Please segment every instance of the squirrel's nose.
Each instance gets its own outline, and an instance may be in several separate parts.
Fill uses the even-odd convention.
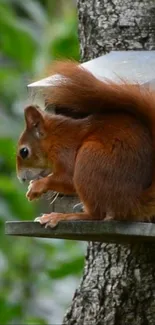
[[[25,175],[22,175],[22,173],[18,173],[17,177],[21,184],[22,183],[26,181],[26,179]]]

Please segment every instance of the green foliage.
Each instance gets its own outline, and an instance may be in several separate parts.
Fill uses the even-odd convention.
[[[62,57],[79,58],[77,31],[76,10],[71,0],[66,2],[62,0],[28,0],[24,1],[18,0],[0,0],[0,85],[0,218],[0,234],[1,238],[0,253],[0,324],[49,324],[61,321],[61,317],[72,295],[83,266],[83,244],[57,240],[53,241],[40,239],[5,237],[4,232],[4,224],[6,220],[32,220],[37,216],[38,207],[35,203],[30,204],[25,197],[26,188],[18,182],[15,170],[16,141],[23,126],[23,108],[27,99],[27,93],[26,86],[29,81],[36,79],[43,73],[46,66],[53,59]],[[68,280],[69,285],[64,290],[64,286]],[[42,304],[46,298],[46,307]]]

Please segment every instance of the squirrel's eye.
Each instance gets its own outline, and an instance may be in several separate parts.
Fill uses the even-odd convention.
[[[29,153],[29,151],[27,147],[23,147],[25,148],[21,148],[19,152],[20,156],[24,159],[28,157]]]

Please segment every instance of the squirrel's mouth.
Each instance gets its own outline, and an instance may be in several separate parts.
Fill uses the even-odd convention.
[[[52,171],[50,169],[47,169],[43,170],[39,173],[38,178],[42,178],[48,176]]]
[[[28,182],[32,180],[36,180],[47,176],[52,172],[52,170],[48,168],[49,169],[33,168],[26,168],[21,170],[20,170],[17,176],[20,182],[25,182],[29,181]]]

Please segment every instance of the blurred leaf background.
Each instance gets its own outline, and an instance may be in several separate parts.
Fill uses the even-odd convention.
[[[79,281],[79,277],[82,271],[84,250],[83,244],[71,241],[8,237],[4,235],[4,224],[6,220],[33,220],[37,213],[37,205],[28,203],[25,197],[26,188],[17,181],[15,170],[15,156],[17,139],[23,127],[23,109],[27,100],[27,92],[26,85],[32,80],[39,78],[47,65],[55,58],[70,58],[79,59],[79,49],[77,33],[77,22],[75,0],[0,0],[0,218],[0,318],[0,324],[61,324],[63,315],[70,302],[75,289]]]

